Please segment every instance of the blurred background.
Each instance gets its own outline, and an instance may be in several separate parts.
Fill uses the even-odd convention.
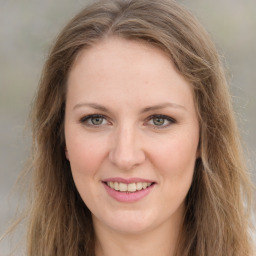
[[[73,15],[91,1],[73,0],[43,0],[0,0],[0,164],[0,235],[8,227],[15,212],[19,198],[17,194],[10,195],[20,171],[23,167],[29,151],[30,133],[24,129],[33,97],[37,87],[42,67],[47,55],[49,48],[60,30]],[[255,165],[256,161],[256,84],[256,0],[250,0],[181,0],[179,1],[195,14],[211,35],[217,46],[221,55],[228,68],[231,82],[231,88],[234,104],[250,170],[254,181],[256,183]],[[9,241],[5,241],[0,244],[0,256],[8,255],[10,245]]]

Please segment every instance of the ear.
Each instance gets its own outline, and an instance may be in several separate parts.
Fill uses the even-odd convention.
[[[199,147],[198,148],[196,154],[196,159],[202,158],[201,157],[201,151]]]
[[[202,158],[201,157],[201,138],[199,138],[199,140],[196,154],[196,159]]]
[[[67,148],[65,146],[65,155],[67,160],[69,160],[69,154]]]

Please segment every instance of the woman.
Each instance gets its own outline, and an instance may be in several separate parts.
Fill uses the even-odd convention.
[[[168,0],[113,0],[96,3],[81,11],[61,32],[47,60],[34,106],[32,119],[34,144],[32,169],[34,180],[32,206],[29,214],[28,241],[28,255],[194,255],[220,256],[252,255],[252,245],[249,235],[249,228],[251,197],[251,185],[246,173],[224,73],[218,54],[208,35],[194,17],[175,2]]]

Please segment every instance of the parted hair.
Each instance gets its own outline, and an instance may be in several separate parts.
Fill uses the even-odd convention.
[[[249,233],[252,186],[244,162],[240,139],[236,124],[226,77],[221,60],[210,37],[194,16],[177,2],[170,0],[107,0],[94,3],[86,7],[67,24],[57,38],[50,52],[44,67],[37,94],[34,101],[31,118],[32,123],[33,141],[30,173],[33,178],[31,193],[31,203],[28,213],[27,256],[93,256],[95,239],[92,221],[90,212],[80,197],[73,181],[69,163],[65,156],[64,120],[67,80],[75,58],[80,51],[93,46],[98,42],[114,36],[130,40],[137,40],[161,49],[168,55],[178,71],[191,85],[200,126],[200,140],[199,144],[200,158],[196,161],[192,185],[186,197],[186,207],[182,232],[177,247],[176,256],[252,256],[252,244]]]

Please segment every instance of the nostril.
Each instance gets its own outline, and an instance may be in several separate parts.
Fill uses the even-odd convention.
[[[145,161],[145,157],[143,152],[133,152],[125,150],[118,150],[116,149],[109,153],[109,160],[121,170],[130,170],[136,166],[137,166],[141,164]]]

